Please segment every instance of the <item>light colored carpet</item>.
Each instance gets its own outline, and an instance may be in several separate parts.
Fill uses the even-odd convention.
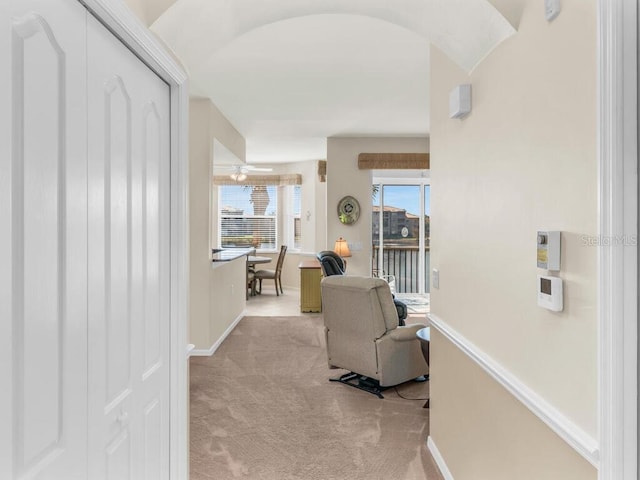
[[[191,480],[255,479],[266,480],[357,480],[361,479],[436,480],[441,478],[425,445],[430,411],[422,408],[425,400],[406,400],[399,397],[393,389],[387,390],[382,400],[370,394],[327,380],[342,374],[344,370],[329,370],[326,361],[322,317],[245,317],[212,357],[192,357],[191,363]],[[409,382],[398,387],[400,394],[412,398],[428,397],[428,383]]]

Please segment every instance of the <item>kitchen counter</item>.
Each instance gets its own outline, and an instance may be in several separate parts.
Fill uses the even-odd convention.
[[[215,253],[212,254],[211,260],[213,264],[220,262],[226,262],[234,260],[243,256],[253,255],[255,252],[255,248],[230,248],[228,249],[221,249]]]

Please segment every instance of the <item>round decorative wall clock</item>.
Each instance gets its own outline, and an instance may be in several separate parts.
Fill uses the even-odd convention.
[[[350,224],[354,223],[358,220],[360,213],[360,206],[358,202],[354,197],[350,196],[345,196],[339,201],[337,209],[338,213],[338,217],[341,223],[346,224]]]

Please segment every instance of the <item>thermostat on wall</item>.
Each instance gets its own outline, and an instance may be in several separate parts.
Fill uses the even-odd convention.
[[[538,275],[538,301],[537,299],[538,306],[548,309],[552,311],[559,312],[563,310],[563,282],[561,278]]]

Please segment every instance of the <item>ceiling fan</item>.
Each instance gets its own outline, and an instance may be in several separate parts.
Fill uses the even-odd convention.
[[[250,165],[228,165],[230,166],[216,167],[214,168],[219,169],[223,169],[227,171],[232,171],[229,175],[234,181],[244,181],[247,177],[248,172],[271,172],[273,169],[269,167],[257,167]]]

